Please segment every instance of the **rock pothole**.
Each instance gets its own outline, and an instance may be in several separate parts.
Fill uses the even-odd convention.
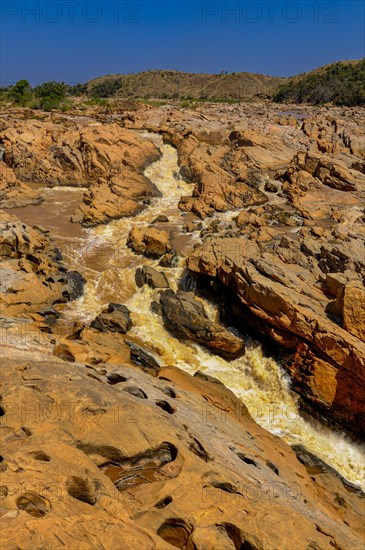
[[[127,386],[129,387],[124,387],[122,391],[126,392],[138,398],[143,399],[148,399],[148,397],[146,393],[141,389],[137,387],[133,386]]]
[[[241,530],[236,525],[226,522],[224,523],[216,525],[218,529],[222,530],[226,533],[233,543],[236,550],[258,550],[258,547],[250,543],[249,541],[245,540],[245,537]]]
[[[155,508],[160,509],[162,509],[169,505],[173,500],[171,496],[167,496],[165,497],[156,503]]]
[[[204,461],[207,462],[213,460],[203,446],[199,441],[199,440],[189,434],[191,438],[191,441],[188,448],[191,452],[195,454]]]
[[[112,372],[107,375],[107,379],[109,384],[111,385],[115,385],[120,383],[125,382],[129,379],[128,378],[116,372]]]
[[[122,492],[137,485],[150,483],[176,477],[176,473],[172,473],[164,469],[164,466],[176,459],[178,452],[177,448],[172,444],[168,442],[163,442],[160,446],[155,449],[150,449],[138,455],[117,461],[109,461],[100,466],[101,471],[111,480],[118,490]]]
[[[46,462],[50,462],[50,456],[46,453],[42,451],[33,451],[28,454],[34,459],[40,461]]]
[[[172,398],[176,398],[177,397],[176,393],[174,389],[170,387],[166,387],[162,389],[163,393],[164,393],[170,397]],[[159,379],[163,379],[162,377]]]
[[[75,476],[73,476],[68,479],[66,486],[67,491],[70,496],[78,500],[93,506],[97,503],[97,493],[96,489],[95,484],[87,479],[85,479]]]
[[[174,414],[176,411],[170,404],[169,402],[162,400],[156,401],[156,405],[169,414]]]
[[[257,462],[249,457],[246,456],[242,453],[238,452],[239,453],[236,453],[239,458],[245,463],[253,466],[258,467],[258,466]]]
[[[194,543],[191,538],[194,529],[192,525],[183,519],[177,518],[170,518],[163,522],[163,524],[158,528],[157,533],[161,538],[173,546],[185,550],[196,550],[196,547]]]
[[[49,500],[42,496],[34,492],[30,491],[26,491],[21,495],[17,498],[16,503],[18,509],[23,510],[32,516],[37,518],[47,515],[51,510],[51,504]]]

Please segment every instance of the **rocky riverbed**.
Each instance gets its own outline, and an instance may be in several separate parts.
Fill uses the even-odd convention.
[[[364,468],[363,452],[365,388],[364,194],[365,188],[364,109],[292,106],[285,111],[269,102],[237,105],[202,105],[189,111],[170,104],[158,108],[138,104],[108,115],[97,111],[47,114],[22,109],[0,113],[1,298],[2,350],[2,452],[1,513],[3,517],[3,545],[7,548],[117,548],[254,549],[363,548]]]

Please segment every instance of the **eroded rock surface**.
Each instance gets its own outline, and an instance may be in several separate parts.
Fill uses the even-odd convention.
[[[77,539],[79,548],[117,548],[123,540],[123,548],[132,549],[136,547],[163,549],[183,546],[200,549],[208,547],[235,548],[244,544],[257,550],[271,547],[304,549],[313,546],[329,550],[333,548],[361,548],[363,538],[362,495],[319,461],[309,463],[304,450],[300,454],[255,424],[242,403],[226,388],[212,380],[190,376],[175,368],[162,368],[156,379],[130,365],[122,364],[115,368],[92,367],[79,363],[46,358],[48,347],[46,343],[42,355],[33,350],[10,350],[3,359],[2,422],[2,543],[9,549],[32,545],[56,547],[61,543],[71,548]]]
[[[0,160],[0,208],[15,208],[39,203],[43,200],[40,192],[33,189],[28,185],[18,180],[13,171],[4,161]]]
[[[124,334],[128,332],[132,327],[132,322],[130,316],[130,311],[125,305],[111,303],[108,307],[99,314],[91,324],[91,327],[96,329],[102,332],[118,332]]]
[[[62,259],[60,252],[45,234],[39,229],[24,225],[16,216],[0,211],[0,260],[1,282],[0,295],[2,315],[14,315],[39,311],[52,305],[74,299],[82,293],[82,284],[83,278],[79,278],[77,288],[75,284],[77,271],[68,273]]]
[[[13,125],[5,128],[0,134],[0,140],[4,149],[3,159],[6,167],[2,174],[8,188],[14,175],[22,182],[35,182],[50,186],[57,185],[88,186],[83,202],[73,216],[73,220],[89,226],[107,222],[113,219],[135,214],[144,207],[143,201],[151,197],[160,195],[157,189],[143,174],[144,168],[151,162],[158,159],[160,154],[158,148],[149,141],[128,130],[122,128],[116,124],[102,124],[88,121],[76,123],[66,119],[60,123],[50,120],[19,119]],[[8,192],[4,198],[8,206],[12,197]]]

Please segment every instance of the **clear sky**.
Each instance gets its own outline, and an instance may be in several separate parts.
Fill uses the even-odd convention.
[[[77,83],[105,74],[136,72],[151,69],[172,69],[190,72],[246,71],[285,76],[295,74],[341,59],[356,59],[364,56],[364,2],[360,0],[287,0],[200,1],[194,0],[139,0],[133,1],[113,0],[0,0],[1,16],[1,68],[0,80],[2,85],[11,84],[24,77],[34,84],[49,80]]]

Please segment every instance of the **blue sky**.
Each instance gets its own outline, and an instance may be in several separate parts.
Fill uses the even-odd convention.
[[[364,2],[360,0],[287,0],[248,0],[228,2],[185,0],[138,0],[134,1],[114,0],[0,0],[1,14],[1,49],[0,80],[2,85],[11,84],[24,77],[34,84],[49,80],[56,80],[72,83],[83,82],[104,74],[136,72],[149,69],[173,69],[192,72],[246,71],[285,76],[299,73],[336,60],[364,57]]]

